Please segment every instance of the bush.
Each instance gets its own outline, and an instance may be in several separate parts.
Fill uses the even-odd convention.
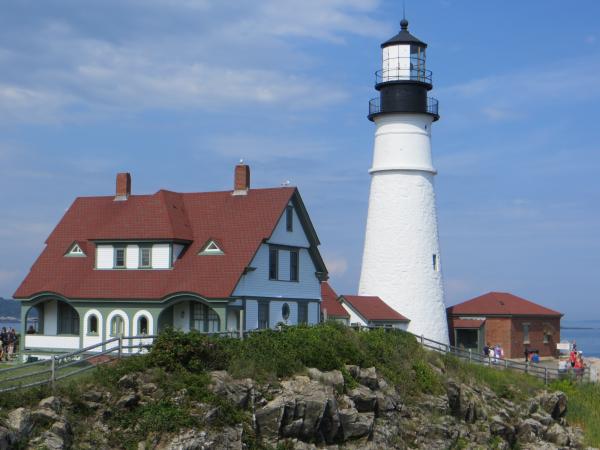
[[[196,331],[192,331],[188,333],[168,329],[160,334],[154,343],[149,359],[150,364],[162,367],[170,371],[175,371],[182,367],[189,371],[218,370],[227,368],[226,352],[223,351],[222,344],[219,339],[215,339],[202,334]]]

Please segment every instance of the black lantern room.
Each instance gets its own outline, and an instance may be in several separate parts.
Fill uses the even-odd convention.
[[[375,116],[388,113],[423,113],[432,115],[435,121],[439,119],[437,100],[426,95],[432,88],[432,72],[426,69],[426,44],[408,32],[408,21],[404,18],[400,23],[401,29],[398,34],[381,44],[382,52],[382,69],[376,72],[375,88],[380,92],[380,96],[369,101],[369,119],[373,120]]]

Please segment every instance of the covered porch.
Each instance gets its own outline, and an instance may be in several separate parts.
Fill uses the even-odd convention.
[[[67,352],[81,348],[81,323],[78,311],[67,300],[53,296],[46,296],[35,301],[21,306],[21,322],[23,326],[23,339],[21,339],[21,350],[27,351],[33,349],[44,351],[62,351]]]
[[[165,305],[158,316],[156,333],[159,333],[167,328],[171,328],[187,332],[194,330],[205,333],[239,332],[243,323],[243,310],[242,305],[230,304],[226,301],[214,302],[216,301],[207,301],[198,297],[192,297],[184,296],[170,301]]]

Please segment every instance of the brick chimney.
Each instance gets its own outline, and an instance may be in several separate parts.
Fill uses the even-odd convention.
[[[249,166],[240,162],[240,164],[236,165],[234,175],[234,188],[233,195],[246,195],[250,187],[250,170]]]
[[[130,173],[118,173],[116,179],[116,190],[115,201],[122,201],[127,200],[131,193],[131,177]]]

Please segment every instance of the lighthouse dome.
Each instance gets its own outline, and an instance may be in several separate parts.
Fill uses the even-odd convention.
[[[425,48],[427,47],[427,44],[423,42],[416,37],[411,34],[408,30],[408,20],[404,19],[400,22],[401,28],[399,33],[388,40],[381,44],[381,48],[383,48],[394,45],[405,44],[410,44]]]

